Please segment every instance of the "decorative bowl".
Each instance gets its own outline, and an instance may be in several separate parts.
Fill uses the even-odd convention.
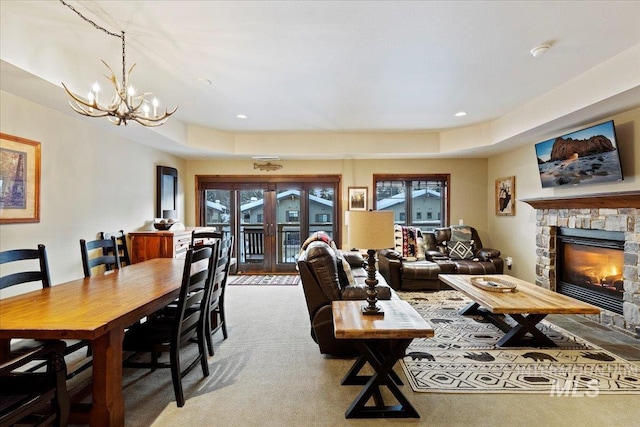
[[[162,230],[165,231],[170,229],[175,223],[176,222],[166,223],[162,223],[154,222],[154,228],[158,230]]]

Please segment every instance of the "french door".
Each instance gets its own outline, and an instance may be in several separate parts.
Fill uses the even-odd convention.
[[[289,177],[220,177],[198,176],[198,216],[200,225],[219,228],[235,237],[235,256],[238,261],[238,270],[244,272],[295,272],[295,266],[301,243],[313,232],[323,230],[340,242],[337,230],[340,230],[338,202],[339,198],[339,176]]]

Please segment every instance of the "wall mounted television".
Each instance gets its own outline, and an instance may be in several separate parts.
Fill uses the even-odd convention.
[[[613,121],[609,121],[535,144],[535,147],[541,181],[543,188],[579,185],[588,185],[619,181],[623,179],[617,140]]]

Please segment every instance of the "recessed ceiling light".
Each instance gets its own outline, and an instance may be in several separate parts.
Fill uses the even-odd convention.
[[[212,85],[212,81],[208,79],[204,78],[198,78],[197,81],[202,84],[208,86],[208,85]]]
[[[247,116],[243,114],[238,114],[236,117],[236,118],[241,119],[247,119]]]
[[[455,113],[455,117],[462,117],[467,115],[467,113],[463,111],[458,111],[460,112]]]

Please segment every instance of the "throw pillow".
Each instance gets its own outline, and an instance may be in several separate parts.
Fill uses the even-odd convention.
[[[451,226],[451,241],[455,242],[460,241],[468,241],[472,240],[472,232],[470,226]]]
[[[449,257],[452,259],[463,260],[472,259],[474,258],[473,247],[473,239],[468,241],[447,242],[447,246],[452,245],[449,249]]]

